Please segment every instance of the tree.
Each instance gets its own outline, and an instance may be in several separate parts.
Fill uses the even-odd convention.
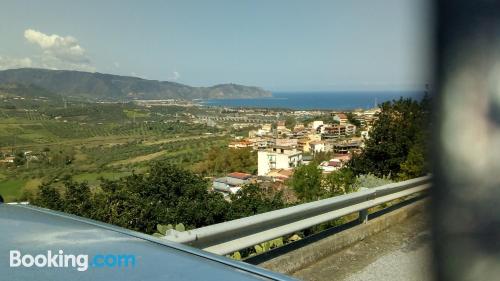
[[[291,116],[287,116],[285,120],[285,127],[291,130],[295,127],[296,123],[297,123],[295,117]]]
[[[346,115],[348,119],[348,122],[354,125],[358,128],[361,127],[361,122],[357,119],[356,119],[354,114],[351,112],[347,112]]]
[[[381,112],[377,115],[378,119],[375,123],[370,133],[370,138],[366,141],[365,148],[360,155],[354,155],[349,164],[355,175],[372,173],[379,178],[388,175],[392,178],[396,178],[401,171],[402,167],[407,170],[409,169],[408,165],[419,162],[415,159],[402,166],[409,156],[410,150],[419,142],[423,143],[421,149],[415,148],[412,157],[416,159],[418,152],[425,160],[424,153],[427,149],[427,143],[430,133],[430,113],[429,108],[430,102],[427,96],[422,101],[418,102],[411,99],[401,99],[396,101],[386,102],[381,105]],[[424,174],[426,165],[420,165],[420,168],[416,167],[411,168],[411,176],[416,176]]]
[[[267,192],[258,185],[256,184],[250,184],[241,188],[237,193],[230,196],[231,201],[230,210],[227,219],[230,220],[249,216],[278,209],[285,207],[285,203],[281,192]]]
[[[15,154],[14,163],[17,166],[21,166],[25,164],[26,162],[26,158],[23,152],[19,152]]]
[[[42,207],[54,210],[58,210],[63,211],[64,207],[63,201],[60,194],[56,188],[47,183],[42,183],[39,187],[37,195],[33,204]]]
[[[146,174],[135,174],[116,180],[107,180],[101,179],[101,186],[94,191],[90,190],[87,182],[79,183],[66,178],[60,192],[51,184],[46,183],[41,186],[33,204],[98,220],[146,233],[155,233],[157,224],[177,224],[181,223],[188,228],[196,228],[222,222],[226,220],[268,211],[284,207],[284,202],[280,193],[268,193],[257,186],[250,186],[231,198],[233,203],[226,201],[221,193],[209,191],[209,183],[199,175],[164,162],[155,162]]]
[[[196,164],[193,170],[199,174],[206,175],[216,176],[236,171],[254,174],[257,168],[257,154],[249,148],[237,149],[226,149],[216,148],[211,150],[205,155],[204,160]]]
[[[93,200],[92,194],[88,185],[87,182],[78,183],[70,179],[66,179],[64,183],[65,187],[64,202],[64,211],[69,213],[78,215],[80,216],[89,217],[92,210],[93,204],[92,200]]]
[[[311,162],[310,164],[306,165],[302,165],[295,169],[290,185],[297,195],[300,200],[304,202],[308,202],[316,200],[322,197],[324,193],[324,191],[321,186],[322,173],[315,162]]]
[[[428,169],[427,164],[425,158],[425,152],[423,143],[418,143],[413,145],[410,150],[406,159],[400,166],[400,171],[398,174],[399,180],[406,180],[418,177],[424,175]]]
[[[358,189],[359,188],[371,188],[381,186],[395,182],[391,180],[390,181],[389,177],[385,176],[381,178],[375,176],[375,175],[371,174],[367,174],[365,175],[360,175],[356,177],[356,181],[354,185],[354,188]]]
[[[343,168],[339,170],[328,174],[324,176],[323,185],[324,188],[327,193],[328,197],[336,196],[345,194],[353,192],[357,190],[355,186],[356,178],[351,170],[347,168]]]

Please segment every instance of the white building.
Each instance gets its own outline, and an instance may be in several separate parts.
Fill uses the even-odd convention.
[[[324,122],[322,121],[313,121],[311,125],[312,127],[312,129],[317,130],[319,127],[324,125]]]
[[[322,162],[322,163],[317,167],[323,171],[323,173],[330,173],[339,169],[342,167],[342,163],[341,160],[337,159],[330,159],[332,160]]]
[[[302,162],[302,152],[297,150],[284,147],[274,147],[267,150],[262,150],[258,151],[258,175],[263,176],[267,175],[271,170],[276,169],[286,169],[296,167]]]
[[[310,150],[313,154],[322,152],[326,151],[325,142],[323,141],[313,141],[309,143],[310,148],[309,152]]]
[[[266,133],[270,133],[272,130],[272,125],[270,124],[263,124],[261,129],[262,131],[262,132]]]

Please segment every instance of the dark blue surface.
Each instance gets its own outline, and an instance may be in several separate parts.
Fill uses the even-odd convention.
[[[416,92],[418,91],[379,91],[375,92],[279,92],[273,93],[273,97],[267,98],[241,99],[210,99],[200,102],[205,105],[214,106],[245,107],[272,108],[285,108],[302,110],[313,109],[355,109],[360,108],[364,109],[373,108],[376,103],[381,103],[402,97],[421,98],[425,91]]]
[[[194,248],[160,239],[144,234],[102,223],[45,209],[35,208],[27,206],[0,204],[0,280],[137,280],[215,280],[219,281],[252,280],[291,280],[290,278],[251,265],[208,253]],[[134,255],[137,259],[134,267],[120,268],[99,268],[91,267],[86,271],[81,272],[74,268],[21,267],[9,268],[9,254],[11,250],[18,250],[25,254],[36,255],[45,253],[49,250],[56,254],[61,249],[67,254],[77,254],[94,255],[104,253],[123,254]]]

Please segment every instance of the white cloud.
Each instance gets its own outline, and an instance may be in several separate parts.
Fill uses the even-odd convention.
[[[33,63],[31,59],[27,57],[23,58],[18,58],[4,57],[0,56],[0,69],[22,68],[27,67],[32,67]]]
[[[29,67],[53,69],[62,69],[95,72],[95,68],[86,54],[86,50],[82,47],[80,45],[77,39],[71,36],[60,36],[56,34],[48,35],[32,29],[28,29],[24,31],[24,36],[27,41],[38,46],[41,52],[32,56],[20,58],[18,57],[0,56],[0,69]]]
[[[85,53],[85,49],[80,46],[76,38],[69,36],[63,37],[56,34],[48,35],[38,31],[31,29],[27,29],[24,33],[24,37],[31,43],[37,44],[42,50],[44,55],[58,59],[62,61],[65,61],[73,63],[83,63],[88,64],[90,61]]]
[[[179,72],[175,71],[173,71],[171,76],[167,78],[167,80],[174,81],[178,80],[180,77],[180,76]]]

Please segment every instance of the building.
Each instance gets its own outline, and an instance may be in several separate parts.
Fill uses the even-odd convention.
[[[304,124],[300,123],[298,123],[294,126],[293,130],[294,132],[299,131],[301,131],[305,129]]]
[[[272,125],[270,124],[263,124],[261,130],[266,133],[270,133],[272,130]]]
[[[13,156],[9,156],[5,157],[6,158],[0,160],[0,163],[14,163],[14,161],[15,157]]]
[[[286,126],[285,125],[285,121],[281,120],[279,121],[277,121],[277,129],[278,131],[283,130],[287,130]]]
[[[278,182],[284,182],[292,177],[293,175],[294,170],[291,168],[287,168],[289,169],[275,169],[270,171],[267,175],[267,176],[272,178],[274,182],[280,181]]]
[[[317,129],[324,125],[324,122],[322,121],[313,121],[311,124],[311,128],[314,130],[319,130]]]
[[[317,167],[323,171],[323,173],[330,173],[339,169],[342,167],[342,163],[340,160],[336,159],[330,159],[332,160],[322,162],[322,163]]]
[[[332,125],[324,128],[324,130],[322,134],[322,139],[335,139],[341,137],[346,136],[346,126],[342,125]]]
[[[246,140],[242,140],[240,141],[233,141],[227,146],[230,148],[238,149],[241,148],[252,148],[254,147],[254,143],[250,141]]]
[[[217,178],[213,181],[213,185],[214,190],[227,193],[231,193],[235,194],[243,186],[247,184],[251,183],[252,175],[244,173],[238,172],[233,172],[224,177]]]
[[[311,155],[303,155],[302,162],[303,165],[307,165],[311,163],[314,159],[315,158]]]
[[[287,147],[296,148],[298,145],[298,139],[275,139],[275,145],[278,146],[283,147]]]
[[[340,143],[334,144],[334,146],[333,148],[335,153],[338,154],[348,154],[350,150],[351,151],[355,151],[360,149],[361,142],[356,141],[352,141],[350,142]]]
[[[271,170],[276,169],[285,169],[292,168],[296,167],[301,164],[302,160],[302,152],[301,152],[294,148],[284,147],[277,147],[277,146],[266,150],[262,150],[258,151],[258,175],[263,176],[267,175]]]
[[[323,152],[327,151],[326,150],[325,142],[323,141],[313,141],[309,143],[310,148],[309,151],[313,153],[313,154]]]
[[[344,125],[348,123],[348,118],[346,114],[342,113],[338,113],[333,116],[333,120],[339,122],[339,124]]]
[[[319,134],[308,134],[307,137],[299,139],[297,144],[297,148],[302,151],[305,152],[309,152],[310,150],[310,142],[317,141],[321,141],[321,135]]]
[[[350,136],[355,134],[356,132],[356,126],[351,124],[347,124],[345,125],[333,125],[327,126],[323,128],[322,137],[322,139],[335,139],[341,137]]]
[[[356,126],[351,124],[346,124],[345,127],[345,131],[346,135],[354,135],[356,132]]]

